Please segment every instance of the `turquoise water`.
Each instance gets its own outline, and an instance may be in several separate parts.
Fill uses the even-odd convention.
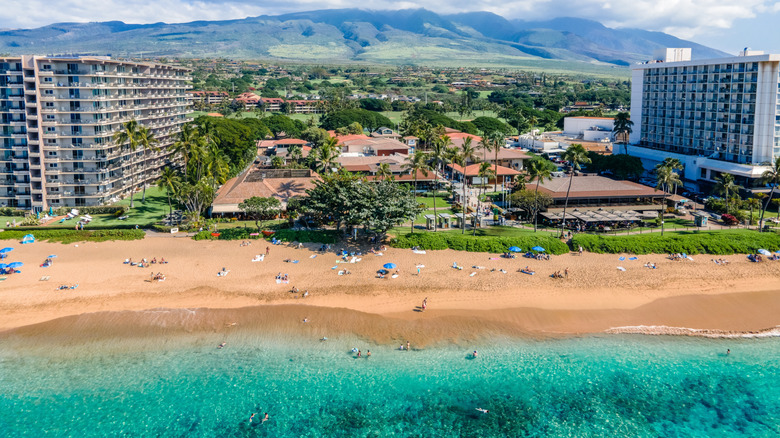
[[[87,437],[140,436],[270,437],[361,436],[443,437],[458,436],[688,436],[759,437],[780,436],[780,339],[724,340],[620,335],[548,340],[500,340],[475,346],[441,347],[409,352],[356,344],[355,340],[296,341],[294,346],[285,346],[277,339],[254,338],[251,342],[231,342],[219,351],[210,340],[177,348],[170,342],[132,352],[70,347],[27,353],[17,348],[0,348],[0,435],[12,437],[66,436]],[[251,412],[269,412],[270,421],[258,426],[248,423]],[[372,351],[371,359],[355,359],[349,351],[353,345]],[[470,360],[467,353],[478,348],[480,357]],[[488,415],[475,411],[478,406],[489,410]]]

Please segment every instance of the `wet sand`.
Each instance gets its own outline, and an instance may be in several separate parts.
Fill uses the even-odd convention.
[[[750,263],[741,255],[728,256],[729,265],[716,265],[707,254],[694,256],[695,261],[669,261],[662,255],[637,256],[638,261],[618,260],[619,255],[594,254],[553,256],[551,261],[499,258],[491,254],[432,250],[423,255],[408,250],[390,249],[381,256],[366,253],[358,263],[337,263],[338,255],[313,251],[320,245],[308,245],[304,250],[272,245],[264,262],[250,261],[257,254],[265,254],[265,241],[239,247],[239,242],[196,242],[186,238],[155,237],[133,242],[17,245],[6,261],[22,261],[26,266],[0,284],[0,330],[11,336],[33,334],[89,340],[90,336],[136,336],[252,329],[315,337],[352,333],[376,343],[389,344],[412,338],[417,345],[474,339],[484,335],[535,336],[608,332],[617,327],[626,332],[727,335],[773,329],[780,324],[780,262]],[[127,258],[165,258],[170,264],[140,268],[121,263]],[[399,278],[378,279],[375,272],[386,263],[398,264]],[[58,256],[50,268],[38,267],[50,253]],[[569,268],[567,279],[550,279],[549,274]],[[306,299],[289,292],[293,286],[311,293]],[[277,284],[274,276],[287,272],[290,284]],[[164,282],[150,281],[150,274],[160,272],[167,276]],[[527,265],[537,272],[532,276],[517,271]],[[78,285],[77,289],[55,290],[60,284]],[[419,307],[424,297],[428,297],[428,309],[421,313]],[[231,271],[226,277],[216,277],[222,266]],[[708,330],[701,333],[663,327]],[[656,263],[658,270],[643,267],[646,262]],[[347,268],[350,274],[338,276],[337,271]],[[163,308],[192,310],[144,311]],[[451,268],[453,262],[463,267],[463,271]],[[425,265],[418,277],[416,265]]]

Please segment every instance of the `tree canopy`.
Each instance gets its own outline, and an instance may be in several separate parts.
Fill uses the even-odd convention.
[[[477,127],[480,131],[484,133],[495,132],[500,132],[505,135],[511,134],[512,129],[507,124],[496,118],[484,116],[480,116],[471,121],[472,124]]]
[[[395,126],[393,122],[382,114],[376,112],[363,109],[343,109],[326,114],[321,118],[320,125],[323,129],[330,130],[335,130],[339,128],[346,127],[355,122],[372,131],[383,126],[390,127]]]
[[[250,218],[255,220],[255,224],[259,231],[260,227],[259,223],[260,219],[272,217],[276,216],[281,211],[281,204],[280,200],[274,197],[259,197],[255,196],[245,200],[237,207]]]

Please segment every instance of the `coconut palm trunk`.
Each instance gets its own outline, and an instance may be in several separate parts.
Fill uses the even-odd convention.
[[[775,187],[773,184],[766,202],[761,211],[760,217],[759,224],[760,229],[763,230],[764,213],[769,207],[774,193]],[[778,216],[780,216],[780,205],[778,208]]]
[[[574,175],[574,170],[572,170],[567,190],[565,201],[562,218],[561,229],[561,237],[565,236],[564,232],[565,226],[566,215],[568,204],[569,197]]]
[[[413,170],[415,172],[414,183],[414,191],[413,195],[416,200],[417,192],[417,179],[418,181],[417,175],[417,171]],[[415,218],[413,218],[412,217],[410,229],[411,227],[411,233],[414,233],[414,230]]]

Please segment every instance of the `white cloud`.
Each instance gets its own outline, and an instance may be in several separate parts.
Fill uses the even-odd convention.
[[[72,21],[99,21],[120,20],[128,23],[177,22],[230,19],[267,14],[274,15],[291,12],[330,8],[344,8],[357,7],[376,10],[423,7],[435,12],[449,13],[484,10],[509,18],[540,20],[563,16],[578,17],[597,20],[611,27],[631,27],[668,32],[680,37],[689,38],[718,29],[728,29],[736,19],[750,19],[761,13],[780,10],[780,2],[769,0],[634,0],[627,1],[599,0],[433,0],[420,1],[410,0],[393,1],[381,0],[364,0],[359,3],[349,0],[93,0],[12,0],[0,10],[0,27],[39,27],[53,22]]]

